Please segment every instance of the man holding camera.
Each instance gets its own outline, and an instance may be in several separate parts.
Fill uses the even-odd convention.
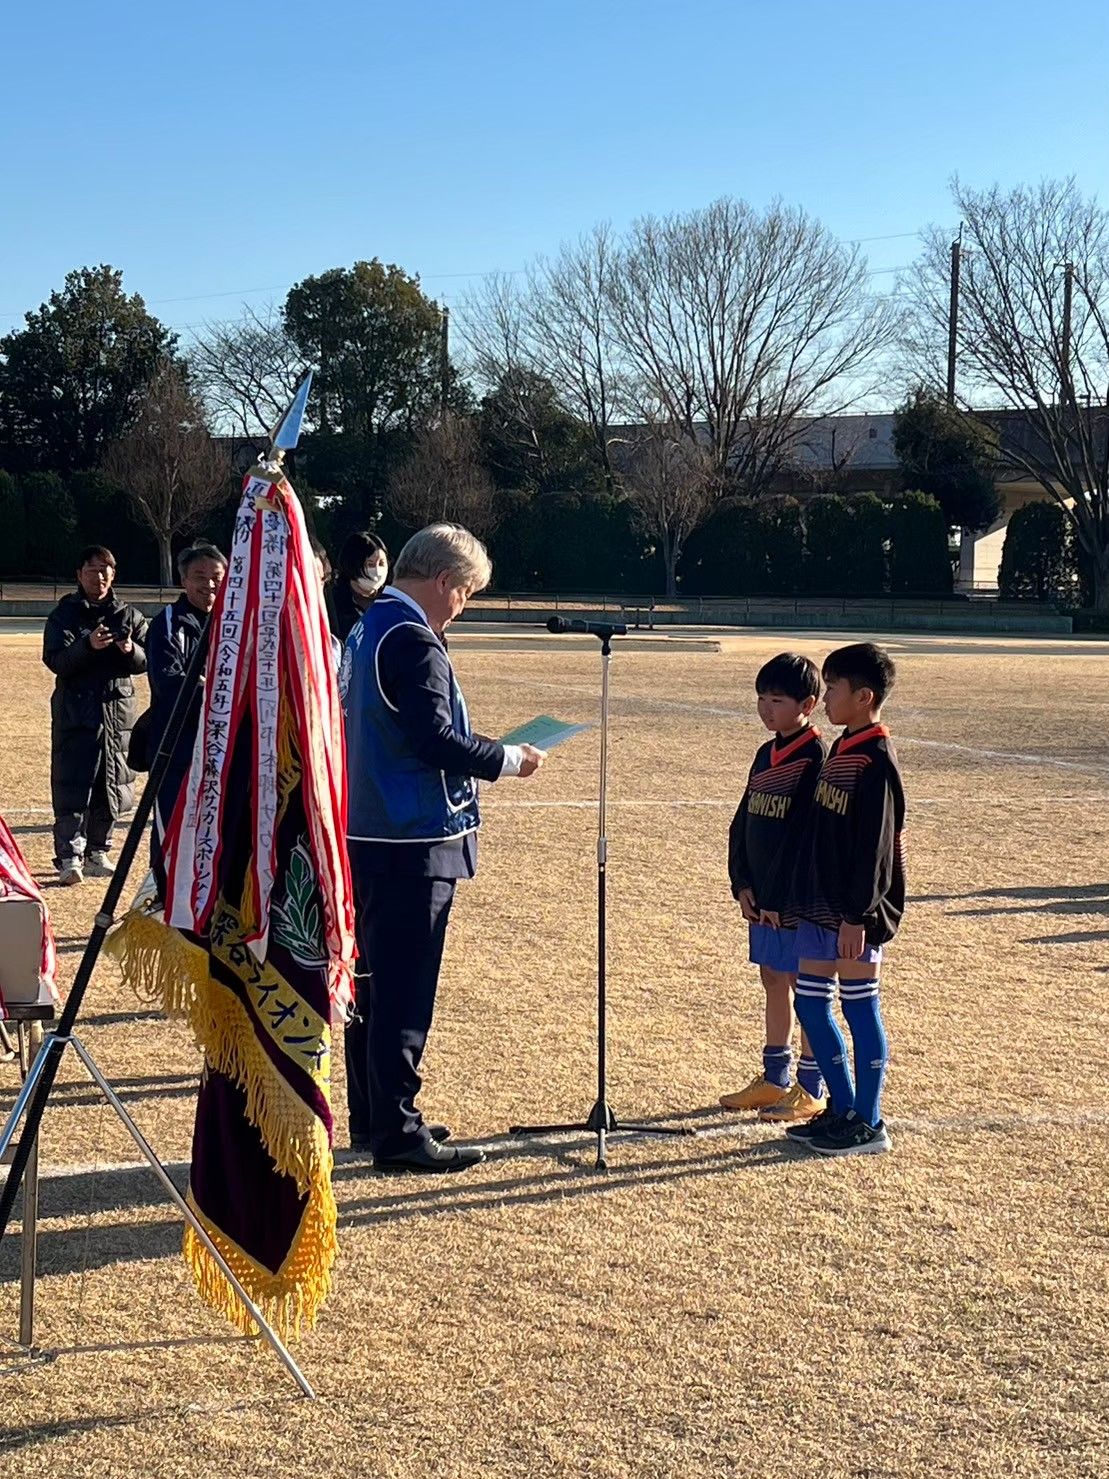
[[[125,605],[112,590],[116,569],[115,556],[99,544],[82,550],[77,571],[78,591],[63,598],[46,621],[42,660],[57,678],[51,702],[51,786],[54,821],[55,862],[60,884],[79,884],[85,875],[108,877],[114,871],[110,853],[112,828],[133,804],[133,775],[127,764],[127,748],[135,717],[134,676],[146,670],[147,621],[136,607]]]

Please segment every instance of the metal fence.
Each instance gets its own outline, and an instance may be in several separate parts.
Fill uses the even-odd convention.
[[[992,616],[1049,616],[1058,614],[1056,603],[999,600],[996,587],[947,598],[886,596],[878,597],[821,596],[816,595],[682,598],[665,598],[648,595],[603,595],[552,593],[484,593],[471,599],[466,612],[474,619],[524,621],[530,616],[539,621],[549,614],[597,613],[615,616],[626,624],[651,629],[657,624],[759,624],[761,620],[817,621],[830,619],[896,622],[910,616],[942,618],[965,617],[987,605]]]
[[[48,601],[54,604],[76,589],[76,582],[71,578],[67,579],[22,581],[0,580],[0,600],[21,601]],[[117,584],[113,588],[121,599],[136,605],[173,602],[181,593],[180,586],[165,587],[158,585],[137,585]]]
[[[813,595],[673,598],[646,594],[508,592],[490,591],[472,598],[467,613],[475,620],[541,621],[551,614],[601,613],[640,628],[683,623],[758,624],[760,618],[804,620],[863,618],[896,620],[912,614],[951,618],[987,606],[994,615],[1056,614],[1062,604],[1068,610],[1070,602],[1002,601],[995,587],[980,585],[970,591],[943,598],[900,596],[862,597]],[[0,602],[54,604],[76,588],[71,580],[0,581]],[[117,584],[114,589],[123,600],[139,606],[154,606],[174,601],[181,594],[179,586]]]

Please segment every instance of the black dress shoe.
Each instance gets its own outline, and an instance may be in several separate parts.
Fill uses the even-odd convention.
[[[350,1139],[350,1151],[357,1153],[373,1153],[373,1142],[369,1136],[357,1135],[352,1133]],[[434,1123],[423,1125],[425,1129],[434,1141],[441,1143],[447,1141],[451,1135],[451,1129],[443,1124]]]
[[[480,1149],[473,1147],[442,1146],[434,1140],[426,1140],[410,1150],[399,1155],[386,1157],[374,1156],[374,1167],[377,1171],[389,1174],[426,1174],[449,1173],[463,1171],[483,1161],[486,1157]]]

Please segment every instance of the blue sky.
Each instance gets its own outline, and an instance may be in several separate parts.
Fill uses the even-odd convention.
[[[1086,190],[1109,200],[1109,4],[1078,0],[1046,7],[1027,0],[930,0],[929,4],[673,0],[461,0],[384,5],[372,0],[322,0],[307,6],[202,0],[186,5],[46,0],[6,8],[0,112],[0,332],[16,325],[76,266],[107,261],[174,327],[237,315],[242,300],[262,305],[304,275],[376,255],[420,274],[433,296],[455,302],[473,273],[513,269],[604,218],[620,226],[642,213],[682,210],[730,193],[763,205],[776,195],[807,208],[844,238],[896,237],[950,217],[946,184],[953,171],[977,186],[1075,173]],[[909,261],[913,239],[867,242],[874,269]]]

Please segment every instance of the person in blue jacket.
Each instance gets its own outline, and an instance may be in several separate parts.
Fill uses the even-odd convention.
[[[475,875],[480,814],[477,781],[534,774],[545,754],[530,745],[507,745],[473,734],[466,705],[448,654],[444,634],[472,594],[488,585],[492,569],[485,547],[474,535],[457,525],[442,523],[425,528],[410,539],[396,560],[393,581],[366,610],[347,639],[340,675],[348,756],[348,841],[357,910],[359,1018],[346,1031],[346,1055],[352,1148],[372,1152],[376,1168],[396,1172],[451,1172],[464,1170],[483,1159],[481,1150],[449,1145],[447,1127],[426,1124],[416,1103],[422,1081],[418,1070],[431,1024],[447,925],[458,880]]]
[[[157,751],[227,569],[227,560],[215,544],[197,543],[182,551],[177,562],[182,594],[173,605],[166,606],[150,624],[147,649],[148,673],[151,691],[151,711],[148,750],[151,761]],[[202,675],[183,721],[156,799],[152,843],[152,863],[160,858],[160,844],[191,761],[202,708],[204,688]]]

